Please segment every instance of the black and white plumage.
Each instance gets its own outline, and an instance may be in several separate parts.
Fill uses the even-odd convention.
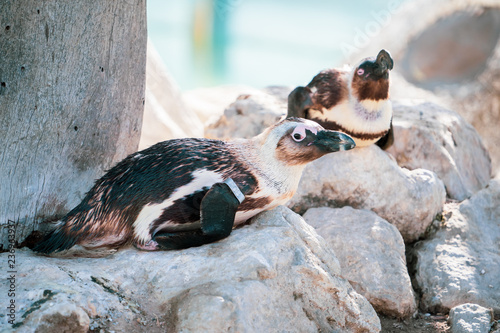
[[[88,249],[104,247],[116,248],[130,243],[143,250],[171,249],[202,245],[228,236],[234,225],[240,224],[260,212],[285,203],[295,194],[305,164],[331,152],[350,149],[355,146],[354,141],[343,133],[325,130],[317,123],[304,119],[288,118],[270,127],[254,138],[223,141],[204,139],[179,139],[162,142],[144,150],[130,155],[119,163],[98,180],[79,205],[69,212],[49,235],[33,249],[39,252],[48,253],[66,250],[77,244]],[[237,197],[238,188],[244,196],[242,203]],[[233,191],[227,184],[228,179],[233,181]]]
[[[350,68],[324,70],[314,77],[306,87],[298,87],[291,92],[288,98],[288,117],[300,117],[314,120],[327,129],[340,131],[349,134],[355,141],[357,147],[364,147],[376,143],[383,148],[389,147],[392,142],[392,106],[389,97],[389,72],[394,66],[393,60],[387,51],[381,50],[376,57],[363,59],[358,65]]]

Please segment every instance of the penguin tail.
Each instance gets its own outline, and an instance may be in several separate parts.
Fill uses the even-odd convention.
[[[38,243],[33,247],[33,251],[46,254],[50,254],[54,252],[58,252],[63,251],[69,249],[74,246],[77,242],[77,238],[64,232],[63,228],[56,228],[50,232]]]

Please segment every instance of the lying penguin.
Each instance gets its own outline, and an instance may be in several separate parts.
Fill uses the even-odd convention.
[[[337,69],[330,69],[323,71],[316,75],[306,87],[298,87],[291,92],[288,97],[288,117],[299,117],[314,120],[327,129],[341,131],[350,135],[356,143],[356,147],[363,147],[375,143],[382,148],[388,148],[392,143],[392,107],[389,97],[389,71],[393,69],[393,60],[387,50],[381,50],[375,58],[366,58],[353,68]]]
[[[328,153],[352,149],[356,145],[349,136],[339,132],[326,130],[313,121],[295,118],[288,118],[270,127],[254,138],[223,141],[204,139],[178,139],[162,142],[142,151],[131,154],[107,172],[102,178],[98,180],[79,205],[69,212],[45,238],[33,249],[38,252],[51,253],[68,249],[77,244],[87,249],[103,248],[114,249],[131,243],[141,250],[162,250],[186,248],[216,241],[228,236],[235,225],[241,224],[258,213],[286,203],[295,193],[303,170],[306,164]]]

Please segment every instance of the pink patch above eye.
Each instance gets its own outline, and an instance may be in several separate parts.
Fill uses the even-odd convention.
[[[303,140],[304,139],[306,135],[305,131],[305,127],[302,125],[298,125],[294,130],[292,134],[292,138],[296,141],[298,142]]]
[[[359,75],[363,75],[364,74],[364,70],[362,69],[358,69],[357,74]]]
[[[315,134],[317,134],[317,129],[314,127],[308,126],[304,124],[299,124],[301,125],[296,126],[292,134],[292,138],[296,141],[299,142],[303,140],[306,136],[306,130],[308,130]]]

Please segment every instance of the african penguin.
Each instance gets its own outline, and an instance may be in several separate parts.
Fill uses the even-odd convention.
[[[392,106],[389,97],[389,72],[394,66],[393,60],[387,50],[381,50],[376,57],[363,59],[357,66],[350,68],[325,70],[316,75],[306,87],[297,87],[288,95],[288,117],[299,117],[314,120],[327,129],[340,131],[350,135],[356,141],[356,147],[363,147],[375,143],[384,149],[392,145]]]
[[[130,155],[108,171],[89,191],[81,203],[68,213],[46,237],[33,248],[36,252],[49,253],[66,250],[77,244],[87,249],[106,248],[114,249],[131,243],[141,250],[178,249],[201,245],[227,237],[234,226],[242,223],[258,213],[286,203],[295,193],[303,170],[306,164],[328,153],[355,148],[355,143],[349,136],[339,132],[326,130],[313,121],[289,117],[270,127],[254,138],[228,141],[189,138],[169,140]]]

